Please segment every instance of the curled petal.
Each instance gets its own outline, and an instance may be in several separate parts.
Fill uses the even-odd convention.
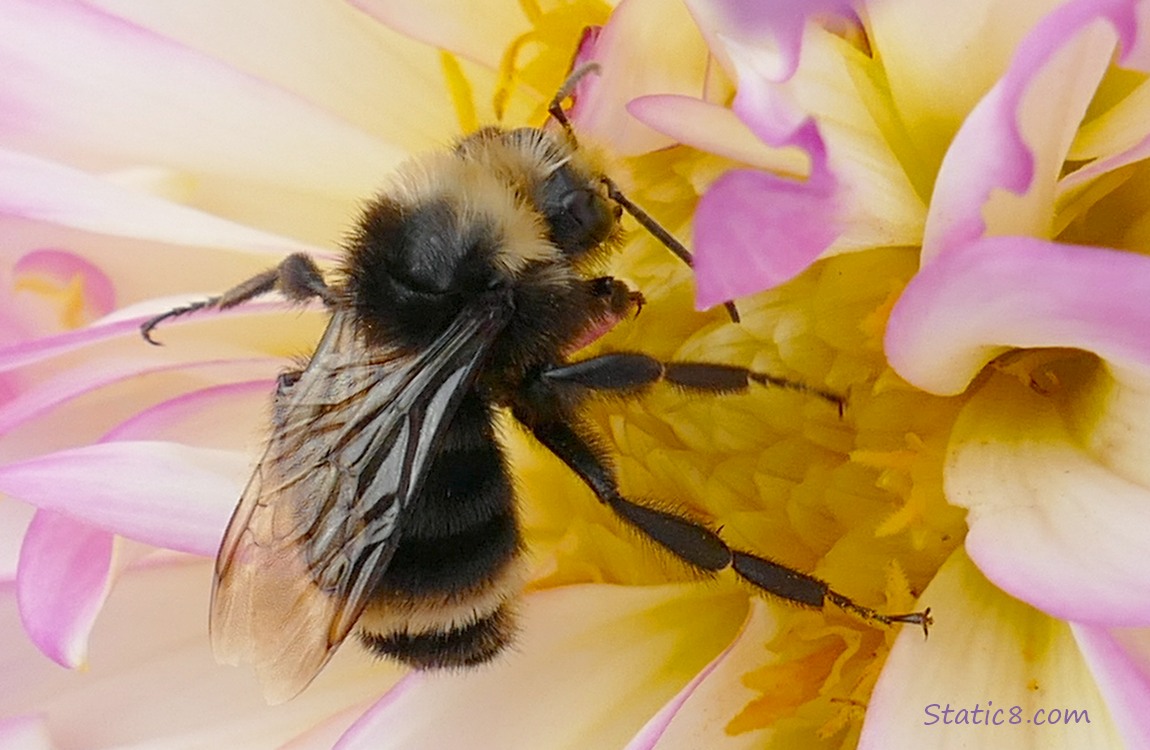
[[[56,512],[42,510],[37,513],[24,538],[17,581],[17,592],[21,617],[25,630],[43,653],[65,668],[78,668],[86,664],[89,633],[111,587],[113,572],[113,535]]]
[[[114,441],[63,451],[0,467],[0,490],[48,511],[54,510],[102,529],[154,545],[206,556],[216,553],[224,528],[250,468],[247,455],[226,451],[195,448],[171,443],[140,441]]]
[[[746,732],[732,737],[726,730],[732,706],[745,705],[759,695],[742,682],[751,665],[761,662],[764,655],[763,644],[769,642],[777,633],[776,623],[766,603],[757,598],[752,600],[747,619],[733,642],[702,670],[635,735],[627,745],[626,750],[653,750],[657,748],[694,747],[720,748],[759,747],[762,740],[762,732]]]
[[[927,640],[912,628],[903,629],[892,649],[868,705],[859,745],[861,750],[923,747],[956,749],[970,746],[972,731],[979,731],[979,747],[998,748],[1034,747],[1076,749],[1122,747],[1122,738],[1084,660],[1079,656],[1070,626],[1008,597],[987,581],[959,549],[947,560],[920,598],[936,612],[936,622]],[[1055,727],[1037,725],[1034,720],[1041,709],[1040,721],[1051,708],[1087,711],[1090,725],[1058,727],[1083,732],[1053,731]],[[1017,712],[1018,724],[1008,723]],[[977,707],[979,726],[973,723]]]
[[[738,294],[755,292],[791,279],[819,257],[871,247],[917,243],[927,209],[891,143],[898,141],[865,105],[857,90],[869,72],[863,63],[843,53],[843,40],[820,28],[811,28],[797,74],[785,83],[775,83],[762,71],[753,51],[728,42],[727,49],[738,75],[738,92],[732,105],[734,112],[756,138],[789,161],[769,166],[773,173],[738,178],[747,189],[738,191],[720,179],[704,194],[696,213],[696,223],[708,225],[696,237],[698,302],[703,307]]]
[[[988,361],[1013,347],[1073,347],[1095,352],[1115,367],[1150,378],[1150,341],[1144,333],[1150,329],[1150,263],[1145,256],[1102,248],[1065,245],[1027,237],[995,237],[959,246],[924,267],[909,283],[891,313],[885,340],[887,357],[898,374],[922,390],[942,395],[959,394]]]
[[[612,151],[623,156],[636,155],[672,145],[673,140],[648,127],[629,112],[628,103],[641,96],[658,94],[702,96],[707,72],[706,46],[685,8],[678,3],[668,4],[659,0],[624,0],[614,11],[609,21],[598,34],[590,37],[579,54],[584,61],[597,61],[601,65],[600,75],[586,78],[581,84],[570,117],[580,134],[611,145]],[[659,17],[659,24],[650,23],[653,17]]]
[[[781,283],[799,274],[827,248],[842,229],[837,223],[837,182],[828,168],[825,145],[817,125],[774,88],[771,81],[756,70],[752,51],[731,43],[728,48],[738,73],[739,87],[733,109],[762,141],[774,147],[796,147],[810,156],[809,174],[804,182],[761,172],[734,170],[721,177],[699,201],[695,226],[697,303],[701,309]]]
[[[1139,35],[1135,4],[1129,0],[1072,0],[1045,17],[1020,44],[1008,71],[969,115],[948,150],[937,179],[923,241],[922,264],[985,234],[1030,234],[1046,236],[1050,233],[1054,193],[1070,144],[1102,76],[1111,60],[1116,41],[1129,56]]]
[[[30,289],[49,295],[57,294],[66,301],[62,306],[64,310],[63,323],[66,327],[74,328],[91,319],[101,317],[111,311],[115,304],[115,292],[112,282],[104,272],[94,264],[75,254],[57,249],[45,248],[23,255],[12,267],[15,290]],[[0,174],[4,170],[0,164]]]
[[[692,97],[668,94],[641,96],[628,103],[627,108],[637,119],[678,142],[706,152],[717,154],[741,163],[782,174],[803,174],[809,162],[796,149],[772,148],[756,137],[752,130],[728,108]]]
[[[1150,747],[1150,722],[1146,721],[1150,713],[1150,629],[1110,629],[1074,624],[1072,630],[1080,649],[1102,694],[1106,697],[1107,707],[1124,738],[1126,747]]]
[[[762,2],[755,0],[687,0],[687,5],[706,38],[713,54],[733,74],[735,67],[728,56],[728,46],[730,42],[756,50],[758,66],[771,80],[781,81],[790,77],[798,67],[804,32],[807,22],[813,17],[824,17],[831,14],[839,14],[851,19],[855,18],[852,0],[806,0],[802,2]]]
[[[735,170],[726,174],[713,184],[700,201],[694,226],[697,305],[704,308],[777,285],[798,275],[826,249],[838,234],[839,228],[827,217],[835,215],[832,206],[835,195],[828,178],[798,182],[778,177],[770,173]]]
[[[1150,563],[1144,551],[1150,542],[1150,488],[1114,469],[1106,452],[1096,455],[1084,449],[1082,439],[1072,433],[1054,400],[1040,395],[1011,378],[999,377],[980,387],[979,394],[964,407],[952,431],[944,488],[950,502],[969,509],[966,551],[984,574],[1004,590],[1050,614],[1071,621],[1112,625],[1142,625],[1150,623]],[[1143,457],[1147,440],[1141,440]]]

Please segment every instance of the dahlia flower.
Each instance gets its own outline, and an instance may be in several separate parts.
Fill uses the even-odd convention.
[[[0,300],[0,662],[0,747],[662,747],[666,748],[962,746],[1148,746],[1142,506],[1150,479],[1139,457],[1146,405],[1146,296],[1147,2],[1143,0],[984,0],[980,2],[660,0],[477,3],[307,0],[166,6],[110,0],[5,0],[0,18],[0,277],[11,291]],[[724,398],[688,398],[667,388],[590,407],[629,494],[681,505],[715,524],[728,542],[828,580],[836,590],[884,613],[932,607],[933,631],[885,629],[833,608],[811,612],[757,594],[728,573],[700,582],[633,537],[559,461],[505,424],[532,563],[521,637],[510,654],[469,673],[405,673],[346,647],[305,692],[286,706],[266,707],[252,674],[212,663],[205,625],[212,555],[261,445],[268,397],[283,363],[315,346],[325,314],[269,300],[173,322],[149,348],[136,329],[150,315],[224,289],[296,251],[330,264],[360,205],[401,161],[487,122],[537,125],[573,61],[597,60],[603,73],[580,82],[570,115],[581,140],[603,150],[626,193],[697,252],[694,273],[636,227],[611,270],[646,295],[642,314],[619,325],[587,350],[636,349],[667,359],[732,362],[847,396],[845,413],[804,394],[772,388]],[[1052,711],[1088,711],[1090,723],[1054,727],[1027,720]],[[984,717],[1021,715],[1023,723],[970,722],[977,704]],[[734,325],[718,303],[735,298],[742,321]]]

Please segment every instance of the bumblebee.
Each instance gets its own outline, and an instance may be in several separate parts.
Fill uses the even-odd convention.
[[[614,352],[572,362],[571,353],[643,304],[643,296],[615,278],[589,273],[621,243],[620,218],[625,210],[684,260],[691,258],[682,245],[626,197],[577,142],[561,104],[585,69],[574,74],[548,108],[557,127],[506,129],[489,126],[459,140],[452,150],[411,160],[363,213],[335,281],[329,283],[310,257],[300,254],[216,297],[171,310],[142,324],[145,340],[161,321],[206,308],[227,309],[276,290],[292,301],[321,300],[332,316],[307,366],[280,375],[273,402],[270,439],[229,523],[216,562],[210,622],[215,655],[225,663],[253,662],[271,702],[286,700],[304,689],[353,630],[369,651],[420,668],[463,667],[489,661],[512,640],[516,604],[523,580],[522,551],[511,476],[495,430],[496,410],[506,410],[564,463],[626,524],[702,575],[729,568],[761,591],[801,605],[821,608],[827,601],[877,623],[929,623],[929,611],[888,616],[858,604],[813,577],[726,544],[716,530],[674,511],[634,501],[622,495],[607,451],[580,417],[580,405],[593,394],[631,395],[661,380],[690,393],[735,394],[756,384],[789,387],[841,404],[836,395],[728,364],[660,361],[639,352]]]

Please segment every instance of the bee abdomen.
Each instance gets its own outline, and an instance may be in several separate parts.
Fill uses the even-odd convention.
[[[521,541],[517,522],[512,483],[491,423],[493,418],[486,404],[473,392],[463,400],[444,439],[444,445],[431,462],[423,487],[410,504],[402,525],[404,531],[387,569],[376,586],[373,598],[383,603],[395,599],[449,597],[468,591],[479,591],[496,578],[521,553]]]
[[[522,546],[517,521],[511,479],[495,436],[489,407],[473,392],[464,398],[430,466],[420,492],[412,499],[402,525],[404,532],[386,569],[375,585],[368,606],[359,620],[359,639],[374,654],[393,658],[418,668],[463,667],[492,659],[509,641],[514,631],[513,605],[523,586]]]
[[[473,621],[416,632],[407,631],[387,633],[378,633],[361,629],[359,637],[365,647],[377,655],[392,658],[419,669],[467,667],[488,661],[497,655],[510,641],[514,632],[514,618],[506,601],[495,610]]]
[[[377,592],[385,598],[389,593],[400,592],[409,596],[433,596],[475,589],[496,575],[520,554],[521,544],[517,524],[512,513],[496,515],[462,532],[431,538],[403,538]]]

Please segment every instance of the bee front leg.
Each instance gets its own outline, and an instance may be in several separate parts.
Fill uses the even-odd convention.
[[[604,307],[607,315],[618,318],[622,318],[634,309],[636,317],[646,302],[644,295],[639,291],[631,289],[623,282],[611,276],[604,276],[592,279],[587,282],[593,295]]]
[[[213,308],[223,310],[238,306],[265,294],[278,290],[291,301],[303,302],[317,296],[330,307],[337,303],[336,295],[326,283],[319,268],[307,254],[296,253],[288,256],[278,265],[244,281],[219,295],[178,307],[147,320],[140,327],[141,336],[152,345],[161,345],[151,335],[156,326],[162,322],[200,310]]]

